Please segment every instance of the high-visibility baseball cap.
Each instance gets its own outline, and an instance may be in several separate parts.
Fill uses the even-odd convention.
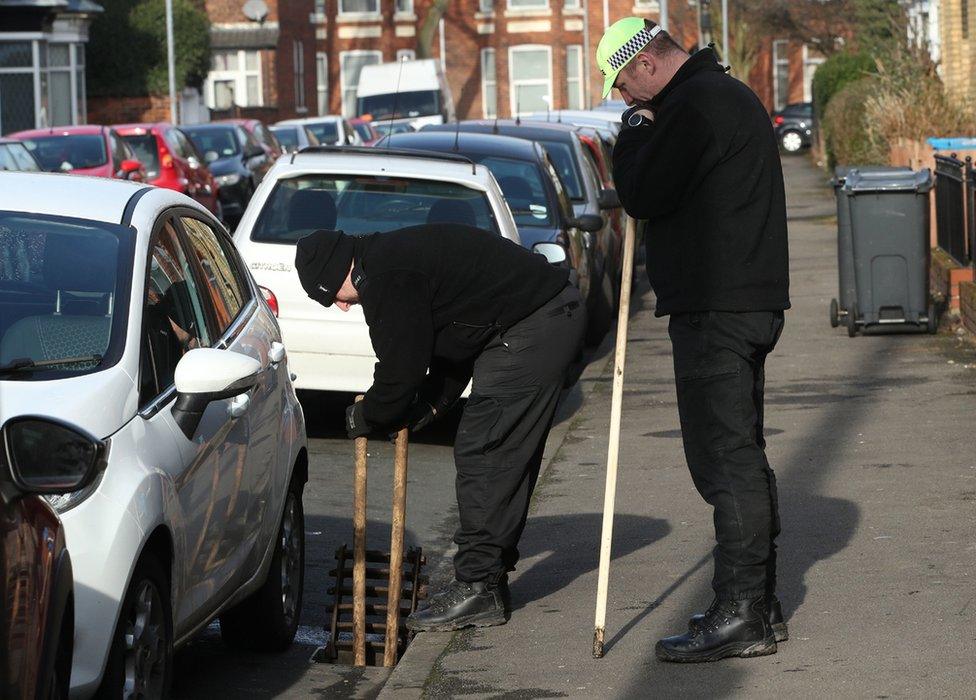
[[[649,29],[645,25],[644,19],[639,17],[627,17],[616,22],[607,29],[599,43],[596,54],[598,66],[605,77],[602,96],[605,100],[611,91],[619,72],[661,31],[661,27],[656,25]]]

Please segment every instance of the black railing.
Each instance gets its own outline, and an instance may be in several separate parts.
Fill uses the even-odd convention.
[[[974,170],[972,158],[967,156],[965,160],[964,177],[965,217],[966,227],[966,240],[970,259],[976,264],[976,229],[976,170]]]
[[[937,244],[960,264],[968,263],[967,246],[968,231],[973,223],[966,220],[966,199],[971,196],[969,190],[966,163],[956,158],[956,153],[949,156],[935,155],[936,185],[936,214]]]

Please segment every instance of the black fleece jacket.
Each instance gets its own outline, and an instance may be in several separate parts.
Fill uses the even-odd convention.
[[[371,428],[399,427],[417,394],[440,412],[456,401],[471,378],[474,361],[491,338],[526,317],[557,295],[567,285],[568,269],[551,266],[545,258],[495,234],[465,225],[443,224],[415,226],[356,239],[353,277],[378,361],[374,369],[374,383],[364,396],[363,417]]]
[[[692,55],[650,105],[655,117],[653,124],[628,128],[626,121],[613,151],[613,171],[620,200],[631,217],[648,220],[645,236],[647,272],[657,298],[656,315],[701,311],[769,311],[789,308],[786,203],[781,163],[769,116],[752,89],[726,74],[709,48]]]

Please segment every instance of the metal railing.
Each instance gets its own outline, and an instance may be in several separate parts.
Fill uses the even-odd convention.
[[[949,156],[935,155],[936,187],[935,193],[937,245],[950,255],[958,264],[966,264],[969,260],[967,252],[967,239],[971,239],[969,232],[973,224],[966,216],[968,208],[972,220],[972,207],[966,207],[967,202],[972,196],[970,181],[971,162],[965,163],[957,158],[954,153]]]

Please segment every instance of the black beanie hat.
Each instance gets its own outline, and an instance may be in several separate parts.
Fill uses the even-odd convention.
[[[336,294],[345,280],[351,268],[355,246],[353,238],[335,230],[318,230],[299,240],[297,246],[295,264],[301,283],[309,297],[326,307],[331,306],[335,299]]]

